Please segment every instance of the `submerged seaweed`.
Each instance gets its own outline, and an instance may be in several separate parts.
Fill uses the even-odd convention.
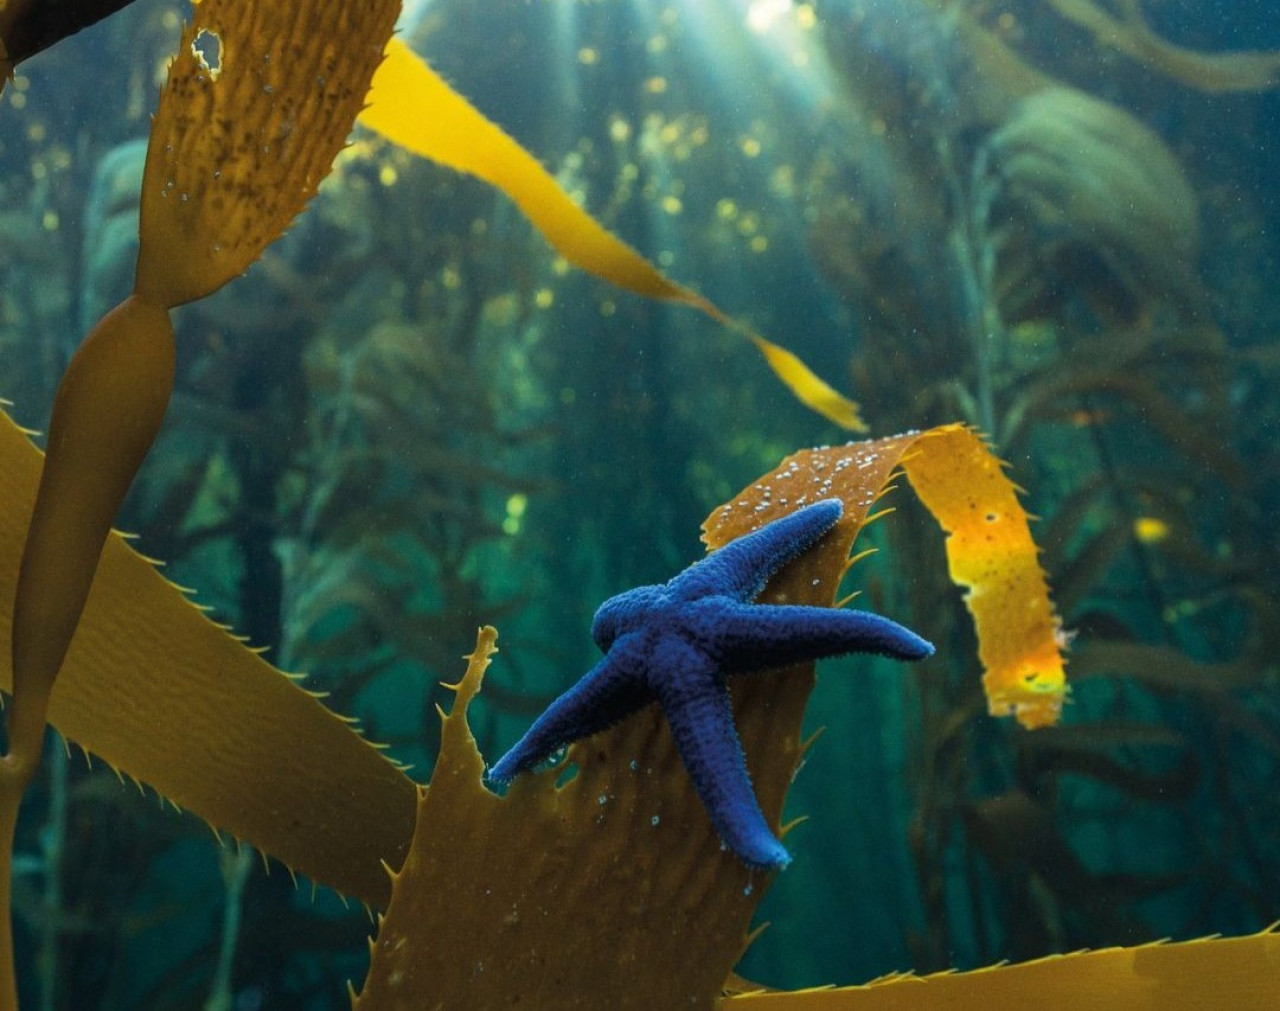
[[[773,922],[739,966],[746,977],[791,987],[1212,933],[1249,934],[1276,919],[1280,816],[1267,788],[1280,760],[1274,693],[1277,572],[1276,362],[1274,157],[1255,141],[1274,132],[1277,39],[1232,32],[1248,15],[1208,5],[1075,0],[1036,4],[913,0],[646,7],[569,3],[493,6],[444,0],[416,5],[402,35],[489,118],[525,145],[570,196],[653,261],[796,351],[856,400],[876,432],[969,420],[993,441],[1026,491],[1069,650],[1072,691],[1061,726],[1022,733],[988,718],[970,625],[929,525],[901,493],[896,517],[861,534],[882,556],[856,571],[858,591],[936,636],[946,657],[915,677],[834,669],[816,688],[810,725],[828,727],[791,794],[793,867],[770,887],[759,917]],[[694,520],[793,447],[833,438],[706,322],[609,289],[557,259],[500,194],[357,130],[310,209],[243,279],[174,315],[179,350],[171,417],[118,522],[279,667],[310,671],[308,683],[425,782],[440,746],[442,706],[476,624],[501,624],[504,650],[466,714],[483,755],[496,756],[541,705],[590,663],[589,612],[601,598],[673,571],[692,557]],[[287,873],[263,874],[252,848],[217,850],[198,819],[163,811],[55,744],[36,778],[18,828],[13,895],[22,989],[52,1007],[342,1007],[343,981],[363,979],[364,911],[297,893]],[[24,35],[48,5],[12,3],[0,29],[19,64],[0,101],[0,336],[15,416],[43,428],[53,388],[82,332],[129,290],[139,152],[185,8],[106,2],[56,5],[78,16]],[[215,766],[252,739],[266,809],[262,827],[319,816],[335,849],[313,867],[278,841],[258,846],[376,905],[390,890],[378,861],[408,847],[413,784],[299,690],[270,680],[286,701],[256,706],[231,686],[268,668],[240,649],[220,686],[237,699],[199,704],[189,733]],[[149,607],[131,579],[166,584],[130,562],[131,646],[149,629],[173,651],[144,665],[159,694],[182,685],[192,655],[216,664],[231,641],[176,599]],[[1218,957],[1264,967],[1275,941],[1261,935],[1230,946],[1124,950],[1085,961],[1039,963],[1043,978],[1108,979],[1144,958],[1223,974]],[[315,777],[314,735],[334,739],[331,779],[280,807],[269,795],[293,762]],[[738,907],[717,979],[735,959],[763,883],[732,881]],[[464,913],[434,930],[452,955],[468,931],[506,929],[501,913],[467,926]],[[67,677],[128,675],[74,646]],[[979,973],[956,984],[990,1008],[995,977]],[[310,715],[287,731],[264,719],[303,701]],[[146,272],[183,274],[191,262],[153,252]],[[203,655],[183,648],[197,628],[219,642]],[[169,789],[173,800],[216,822],[205,804]],[[583,751],[577,790],[602,762]],[[649,942],[618,948],[617,973]],[[214,697],[193,678],[185,702]],[[109,12],[85,37],[57,39]],[[110,693],[91,708],[129,709]]]

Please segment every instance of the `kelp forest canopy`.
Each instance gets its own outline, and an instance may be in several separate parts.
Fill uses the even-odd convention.
[[[1057,610],[1024,615],[1038,632],[1002,642],[1004,706],[1040,729],[992,717],[982,683],[997,637],[975,638],[983,572],[992,550],[986,508],[944,550],[920,448],[857,542],[840,592],[932,639],[938,656],[910,671],[869,658],[825,662],[792,748],[818,728],[781,813],[794,863],[772,882],[745,875],[725,901],[771,923],[736,968],[744,978],[784,989],[978,966],[1088,948],[1255,933],[1280,918],[1280,715],[1275,702],[1280,486],[1276,271],[1280,217],[1280,29],[1263,6],[1194,0],[565,0],[408,0],[396,38],[495,125],[496,162],[461,163],[369,118],[341,143],[359,93],[331,116],[332,171],[302,214],[281,195],[316,180],[199,175],[220,134],[196,121],[157,121],[177,139],[147,151],[158,96],[191,6],[171,0],[28,1],[0,10],[6,80],[0,98],[0,390],[16,423],[45,431],[56,384],[84,334],[138,285],[150,292],[201,272],[175,250],[191,237],[162,187],[141,198],[145,161],[167,159],[179,190],[280,201],[277,215],[207,216],[248,248],[288,232],[219,292],[173,310],[173,392],[164,424],[115,524],[178,585],[265,655],[237,654],[191,737],[272,767],[235,837],[280,821],[264,848],[381,909],[392,887],[371,851],[407,849],[416,782],[429,781],[465,653],[491,664],[461,721],[490,762],[598,658],[589,634],[594,607],[614,593],[672,577],[700,554],[698,523],[797,449],[850,437],[778,384],[742,334],[767,336],[857,404],[873,438],[963,421],[983,434],[1021,494]],[[16,828],[12,901],[23,1006],[344,1008],[369,969],[367,914],[235,844],[51,738]],[[129,647],[221,668],[222,636],[113,539],[108,574],[140,624]],[[318,746],[339,753],[362,806],[323,789],[276,808],[290,760]],[[659,270],[581,271],[579,206]],[[277,683],[288,729],[274,737],[236,686],[267,671],[266,660],[324,694],[323,705]],[[346,60],[314,37],[303,61],[267,74],[209,122],[234,124],[260,88],[337,87],[307,61]],[[364,821],[369,838],[332,833],[293,854],[290,825],[318,810],[328,826]],[[575,812],[584,827],[604,813],[586,790],[612,773],[584,749]],[[187,46],[188,83],[236,54],[211,33]],[[138,270],[140,204],[177,222]],[[408,775],[380,761],[323,708],[351,717]],[[166,666],[141,683],[158,707],[183,685]],[[480,625],[502,630],[496,655],[475,647]],[[1040,662],[1065,648],[1069,693],[1060,707],[1061,670]],[[488,928],[457,915],[446,943]],[[132,654],[103,648],[103,670],[124,670]],[[213,821],[199,792],[169,798]],[[165,309],[207,289],[189,285],[160,299]],[[698,811],[663,814],[659,837]],[[22,441],[3,427],[0,459]],[[309,116],[282,116],[281,140]],[[4,543],[26,522],[5,514]],[[35,482],[30,460],[8,485]],[[538,217],[553,189],[568,201]],[[1021,540],[1024,578],[1039,570]],[[93,673],[82,651],[69,674]]]

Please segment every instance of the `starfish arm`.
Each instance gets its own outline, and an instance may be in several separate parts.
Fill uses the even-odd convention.
[[[828,499],[804,507],[726,545],[695,564],[668,584],[673,595],[686,601],[710,594],[724,594],[740,600],[754,600],[774,573],[815,543],[840,520],[844,508],[838,499]]]
[[[710,658],[677,637],[664,637],[653,658],[654,670],[662,673],[654,688],[664,710],[678,751],[712,824],[724,843],[748,866],[763,869],[781,868],[790,862],[790,855],[770,830],[754,796],[742,748],[734,726],[728,693]]]
[[[591,635],[600,650],[607,653],[617,639],[628,631],[634,631],[644,623],[645,616],[661,599],[664,593],[664,586],[641,586],[612,597],[599,606],[593,620]]]
[[[654,699],[643,678],[641,635],[631,635],[619,639],[612,650],[572,687],[552,702],[514,746],[487,771],[486,778],[492,782],[505,783],[575,740],[587,737],[606,729]]]
[[[918,660],[933,654],[933,645],[895,621],[867,611],[797,605],[749,605],[724,602],[721,607],[705,608],[707,617],[697,623],[703,627],[708,647],[729,673],[742,673],[855,652],[877,654],[899,660]]]

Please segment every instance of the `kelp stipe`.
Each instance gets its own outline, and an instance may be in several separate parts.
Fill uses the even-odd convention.
[[[67,369],[55,399],[48,448],[17,577],[12,626],[13,702],[8,715],[9,750],[0,769],[0,830],[7,859],[21,796],[39,761],[51,692],[85,605],[112,521],[158,430],[172,387],[175,349],[169,309],[214,292],[249,266],[308,202],[351,128],[399,6],[394,0],[381,0],[356,12],[314,0],[262,10],[233,0],[206,0],[185,31],[153,124],[143,185],[138,268],[133,293],[95,327]],[[219,43],[220,65],[216,73],[194,45],[202,35]],[[11,969],[0,1002],[15,1005]],[[294,30],[300,15],[312,29],[299,40]],[[10,937],[0,936],[6,959],[11,951]],[[349,49],[335,49],[331,38],[341,38]]]

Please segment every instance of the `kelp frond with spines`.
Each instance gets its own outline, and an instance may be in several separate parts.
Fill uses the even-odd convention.
[[[501,799],[482,785],[483,764],[465,715],[494,652],[496,632],[483,629],[453,709],[445,719],[440,758],[420,801],[414,847],[395,880],[392,904],[381,924],[368,981],[355,1005],[362,1011],[403,1006],[487,1007],[508,1002],[647,1008],[713,1001],[744,948],[753,909],[770,881],[725,852],[702,810],[661,718],[653,707],[569,749],[565,760],[578,774],[562,783],[560,766],[516,781]],[[1001,469],[970,430],[956,425],[928,432],[796,454],[711,513],[703,537],[712,550],[812,500],[839,496],[846,512],[830,538],[776,575],[761,599],[775,602],[832,604],[858,532],[893,476],[903,472],[948,533],[953,577],[972,588],[993,711],[1013,713],[1030,725],[1052,720],[1063,689],[1050,605],[1023,514]],[[810,663],[743,680],[733,688],[735,717],[762,808],[774,829],[782,828],[782,799],[813,738],[802,740],[799,726],[814,677]],[[485,928],[470,932],[461,947],[436,944],[450,911],[461,908]],[[1000,530],[983,571],[970,567],[973,522]],[[602,944],[628,955],[627,973],[592,955]],[[673,919],[689,929],[670,930]]]
[[[281,675],[205,615],[119,538],[110,538],[84,616],[51,700],[50,721],[70,740],[168,799],[311,877],[377,906],[388,897],[382,863],[399,861],[412,830],[413,785],[295,681]],[[33,501],[41,454],[6,417],[0,419],[0,469],[12,503]],[[26,509],[0,511],[0,606],[11,607]],[[314,752],[304,759],[296,749],[305,738],[313,741]],[[320,821],[311,820],[325,807],[330,813]]]
[[[949,972],[920,976],[898,973],[862,986],[736,995],[722,1002],[723,1011],[753,1011],[943,1011],[1012,1011],[1026,1007],[1029,998],[1043,1011],[1075,1011],[1084,1006],[1123,1008],[1127,1011],[1187,1011],[1207,1007],[1230,1007],[1246,1011],[1266,1011],[1273,1002],[1280,958],[1280,936],[1273,928],[1251,936],[1167,942],[1049,956],[1026,963],[1004,964],[967,972]]]
[[[565,783],[562,765],[516,781],[503,798],[485,790],[484,765],[466,718],[496,651],[496,631],[482,628],[450,713],[444,714],[441,750],[430,786],[422,791],[413,849],[394,879],[392,905],[378,922],[369,975],[353,1005],[359,1011],[428,1006],[484,1008],[500,1004],[632,1007],[769,1003],[781,1008],[1017,1007],[1031,987],[1040,1006],[1067,1009],[1099,992],[1126,994],[1128,1007],[1156,980],[1152,1009],[1192,1009],[1224,973],[1232,973],[1224,989],[1243,1007],[1261,1010],[1276,984],[1275,936],[1105,950],[983,970],[919,977],[903,974],[863,987],[751,994],[730,972],[743,947],[760,933],[745,926],[768,881],[725,854],[698,808],[660,716],[651,709],[570,748],[564,762],[578,773]],[[707,540],[713,548],[817,497],[841,496],[847,514],[834,536],[789,565],[768,585],[763,599],[795,603],[831,600],[855,535],[879,489],[900,464],[953,535],[953,570],[965,573],[964,520],[952,512],[941,486],[973,495],[972,513],[983,522],[1002,497],[974,489],[968,469],[947,470],[966,444],[982,448],[971,432],[956,428],[797,455],[734,497],[706,521]],[[813,739],[799,739],[800,718],[812,681],[811,664],[736,683],[733,702],[754,782],[772,824],[780,826],[782,797]],[[979,640],[999,637],[999,623],[1025,601],[1008,593],[1010,565],[997,562],[975,579],[975,594],[991,593],[991,612],[977,610]],[[624,954],[624,963],[597,957],[601,948]],[[474,928],[459,931],[456,911],[463,909]],[[1005,835],[1005,845],[1021,848],[1025,841],[1015,833]],[[1186,991],[1171,983],[1199,979]],[[453,942],[438,941],[451,924]]]

